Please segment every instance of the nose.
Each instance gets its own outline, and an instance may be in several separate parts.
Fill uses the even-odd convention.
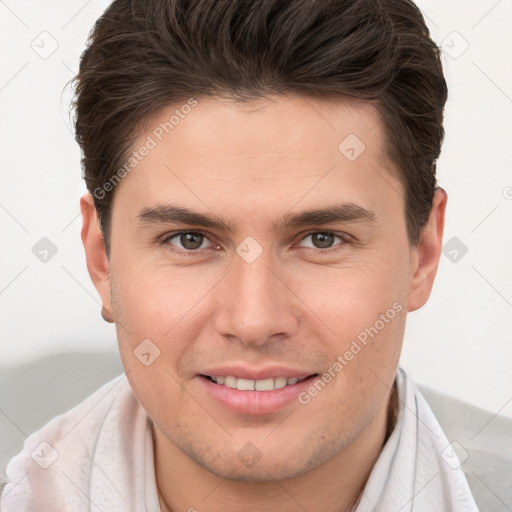
[[[273,263],[271,251],[264,248],[258,258],[251,262],[245,260],[237,254],[234,256],[233,267],[220,284],[217,294],[215,320],[217,332],[224,337],[235,339],[246,345],[257,346],[262,346],[280,339],[293,336],[298,329],[300,313],[300,301],[287,284],[283,273],[277,269],[283,267]]]

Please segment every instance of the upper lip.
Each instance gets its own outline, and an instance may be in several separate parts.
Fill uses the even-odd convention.
[[[202,375],[211,377],[226,376],[232,376],[238,378],[253,380],[261,380],[271,378],[283,377],[290,378],[296,378],[301,379],[315,374],[316,373],[283,366],[269,366],[261,368],[252,368],[240,366],[223,366],[204,370],[199,374]]]

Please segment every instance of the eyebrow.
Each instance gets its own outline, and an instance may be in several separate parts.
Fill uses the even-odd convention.
[[[292,227],[296,228],[314,224],[324,224],[338,222],[356,222],[367,221],[372,222],[376,220],[376,214],[367,208],[353,203],[343,203],[345,204],[334,205],[319,209],[312,209],[297,213],[287,213],[277,223],[273,222],[273,231]],[[212,228],[232,234],[236,232],[237,224],[228,222],[215,215],[210,216],[202,213],[193,211],[185,207],[172,204],[158,204],[152,207],[144,207],[135,218],[143,224],[165,224],[180,223],[201,226],[207,228]]]

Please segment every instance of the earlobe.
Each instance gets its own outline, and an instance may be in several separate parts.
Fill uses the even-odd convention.
[[[92,195],[88,193],[81,197],[80,204],[82,215],[82,225],[81,236],[85,251],[88,272],[95,287],[100,295],[103,307],[108,312],[112,312],[110,283],[109,276],[109,262],[106,253],[104,241],[99,222]]]
[[[409,312],[419,309],[427,302],[432,290],[434,279],[436,275],[441,254],[447,196],[446,192],[442,188],[438,187],[435,192],[431,211],[426,226],[423,228],[418,246],[413,249],[412,254],[413,261],[411,266],[412,270],[408,299],[408,310]]]

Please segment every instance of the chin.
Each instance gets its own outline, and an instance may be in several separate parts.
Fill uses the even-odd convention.
[[[217,476],[229,481],[237,482],[258,483],[266,483],[286,480],[301,476],[302,474],[307,473],[309,468],[298,468],[292,467],[286,464],[278,463],[264,463],[261,461],[251,467],[240,467],[238,460],[236,465],[209,465],[204,468]]]
[[[259,450],[249,442],[236,452],[218,454],[213,458],[207,460],[201,455],[194,453],[188,454],[196,463],[211,473],[221,478],[231,481],[261,483],[287,480],[299,477],[321,465],[336,454],[339,448],[330,443],[318,446],[311,452],[306,452],[303,444],[301,450],[292,449],[290,453],[283,450],[275,449]]]

